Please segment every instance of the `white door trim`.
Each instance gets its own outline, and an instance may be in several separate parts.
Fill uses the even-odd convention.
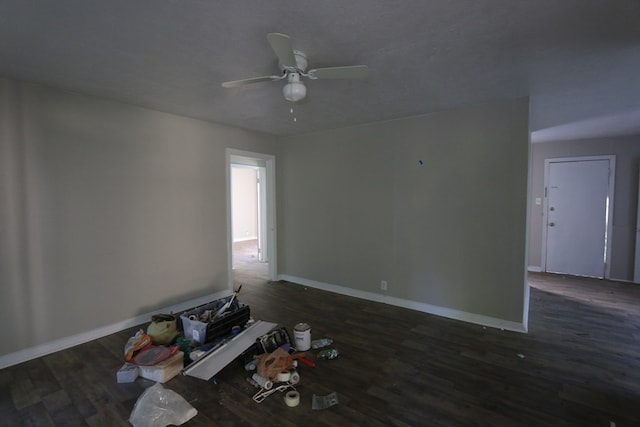
[[[258,252],[258,258],[260,262],[268,262],[269,256],[270,258],[269,248],[264,247],[264,242],[270,242],[267,233],[269,229],[267,217],[264,213],[267,212],[267,201],[265,196],[269,194],[267,187],[267,182],[269,181],[266,176],[266,167],[257,167],[257,176],[258,198],[257,202],[258,206]]]
[[[604,277],[606,279],[610,279],[611,259],[611,248],[613,225],[614,191],[615,187],[615,155],[603,155],[601,156],[569,157],[545,159],[544,182],[543,215],[542,219],[543,223],[541,270],[546,272],[547,227],[548,185],[550,166],[553,163],[574,162],[604,160],[608,160],[610,169],[609,178],[607,216],[607,223],[605,244],[606,258]]]
[[[226,148],[226,156],[227,220],[227,253],[228,275],[228,288],[233,290],[232,235],[231,176],[231,165],[235,163],[249,165],[258,165],[258,163],[264,163],[266,169],[265,178],[266,195],[265,199],[266,209],[266,231],[267,243],[266,248],[268,260],[268,275],[270,280],[275,280],[277,273],[276,213],[275,156],[267,154]]]

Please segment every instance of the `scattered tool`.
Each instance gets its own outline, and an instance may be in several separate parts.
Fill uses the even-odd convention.
[[[303,364],[313,368],[316,366],[315,363],[303,357],[298,357],[297,359],[300,363],[304,363]]]
[[[235,290],[233,294],[227,303],[224,304],[222,308],[211,317],[212,321],[221,316],[232,304],[235,299],[238,295],[242,287],[242,285],[240,285],[237,290]]]

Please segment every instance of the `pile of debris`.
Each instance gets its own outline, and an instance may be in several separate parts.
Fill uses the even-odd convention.
[[[334,342],[329,337],[311,341],[311,327],[305,323],[299,323],[294,326],[294,341],[285,327],[278,327],[278,324],[252,320],[249,307],[239,301],[240,287],[229,296],[203,305],[182,313],[178,316],[171,314],[154,314],[146,330],[140,329],[127,342],[124,349],[125,363],[117,373],[117,381],[121,383],[134,382],[139,376],[160,383],[165,383],[180,373],[208,381],[233,360],[240,360],[249,376],[245,380],[259,390],[252,397],[257,404],[276,392],[284,393],[283,398],[284,404],[289,407],[299,406],[300,394],[296,389],[301,379],[297,368],[301,365],[315,367],[314,359],[332,360],[339,356],[338,349],[328,347]],[[157,399],[156,405],[166,401],[162,393],[175,393],[156,384],[153,393],[150,388],[141,395],[135,407],[130,420],[134,426],[144,425],[151,417],[156,425],[163,425],[163,421],[152,416],[154,405],[149,399]],[[337,393],[332,393],[327,396],[313,396],[311,409],[325,409],[338,403]],[[198,413],[188,403],[180,415],[167,422],[178,426]],[[155,412],[164,416],[173,412],[164,409]],[[144,423],[140,424],[141,411],[145,412]],[[308,355],[309,350],[317,350],[312,357]]]

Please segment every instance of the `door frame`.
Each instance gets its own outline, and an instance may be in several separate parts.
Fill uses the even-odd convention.
[[[605,254],[605,264],[604,279],[610,279],[611,261],[611,253],[613,225],[614,194],[615,184],[615,155],[603,155],[599,156],[567,157],[545,159],[544,168],[544,185],[543,212],[542,221],[543,225],[541,268],[542,272],[546,272],[547,233],[548,189],[550,166],[553,163],[578,162],[589,161],[608,160],[609,162],[608,199],[607,197],[606,215]]]
[[[233,289],[233,240],[231,194],[231,174],[232,164],[260,166],[265,168],[264,183],[261,187],[264,191],[261,218],[257,221],[262,221],[265,226],[261,232],[267,242],[264,246],[268,263],[268,275],[270,280],[275,280],[277,273],[276,213],[275,156],[267,154],[227,148],[226,153],[227,223],[227,248],[228,282],[229,289]]]

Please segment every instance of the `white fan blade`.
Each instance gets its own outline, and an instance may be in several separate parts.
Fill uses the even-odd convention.
[[[313,69],[308,72],[309,78],[314,79],[322,78],[323,79],[355,79],[366,78],[368,75],[368,67],[365,65],[357,65],[353,66],[346,66],[332,67]]]
[[[296,61],[290,37],[284,34],[278,33],[269,33],[267,36],[269,42],[272,48],[279,60],[280,64],[286,67],[296,67]]]
[[[228,88],[257,83],[268,81],[272,81],[284,79],[285,75],[281,76],[264,76],[253,78],[239,80],[223,82],[222,85],[223,87]]]

